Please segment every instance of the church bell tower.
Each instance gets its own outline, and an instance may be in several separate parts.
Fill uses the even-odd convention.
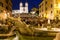
[[[23,4],[24,3],[20,2],[20,8],[19,6],[20,10],[20,13],[24,12],[23,11]]]
[[[28,13],[28,2],[26,2],[25,5],[25,13]]]

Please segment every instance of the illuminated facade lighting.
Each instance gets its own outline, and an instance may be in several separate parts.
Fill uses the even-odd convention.
[[[39,5],[39,16],[44,17],[48,19],[51,19],[51,20],[56,18],[58,16],[59,18],[60,13],[59,15],[60,11],[60,0],[43,0]],[[51,16],[48,16],[49,15]],[[49,18],[49,17],[50,17],[51,18]]]

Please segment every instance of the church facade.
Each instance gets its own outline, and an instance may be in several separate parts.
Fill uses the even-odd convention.
[[[19,10],[12,10],[12,12],[13,14],[18,13],[28,13],[28,3],[26,2],[24,7],[22,2],[20,2],[19,6]]]

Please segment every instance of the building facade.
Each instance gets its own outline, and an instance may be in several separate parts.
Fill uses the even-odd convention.
[[[60,2],[60,0],[43,0],[39,5],[39,16],[44,17],[50,19],[54,19],[58,16],[60,12],[59,13],[60,8],[59,10]]]
[[[11,16],[12,12],[12,0],[0,0],[0,19],[3,19],[1,20],[6,19],[7,19],[8,16]]]
[[[0,12],[3,12],[1,11],[6,10],[7,12],[9,12],[7,11],[12,12],[12,0],[0,0]]]

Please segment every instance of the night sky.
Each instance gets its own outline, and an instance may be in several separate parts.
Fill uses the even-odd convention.
[[[29,5],[29,8],[27,9],[32,10],[30,9],[34,7],[38,8],[39,2],[40,4],[42,0],[27,0],[27,1]],[[12,0],[12,9],[14,10],[19,9],[19,3],[22,1],[23,5],[26,1],[26,0]]]

